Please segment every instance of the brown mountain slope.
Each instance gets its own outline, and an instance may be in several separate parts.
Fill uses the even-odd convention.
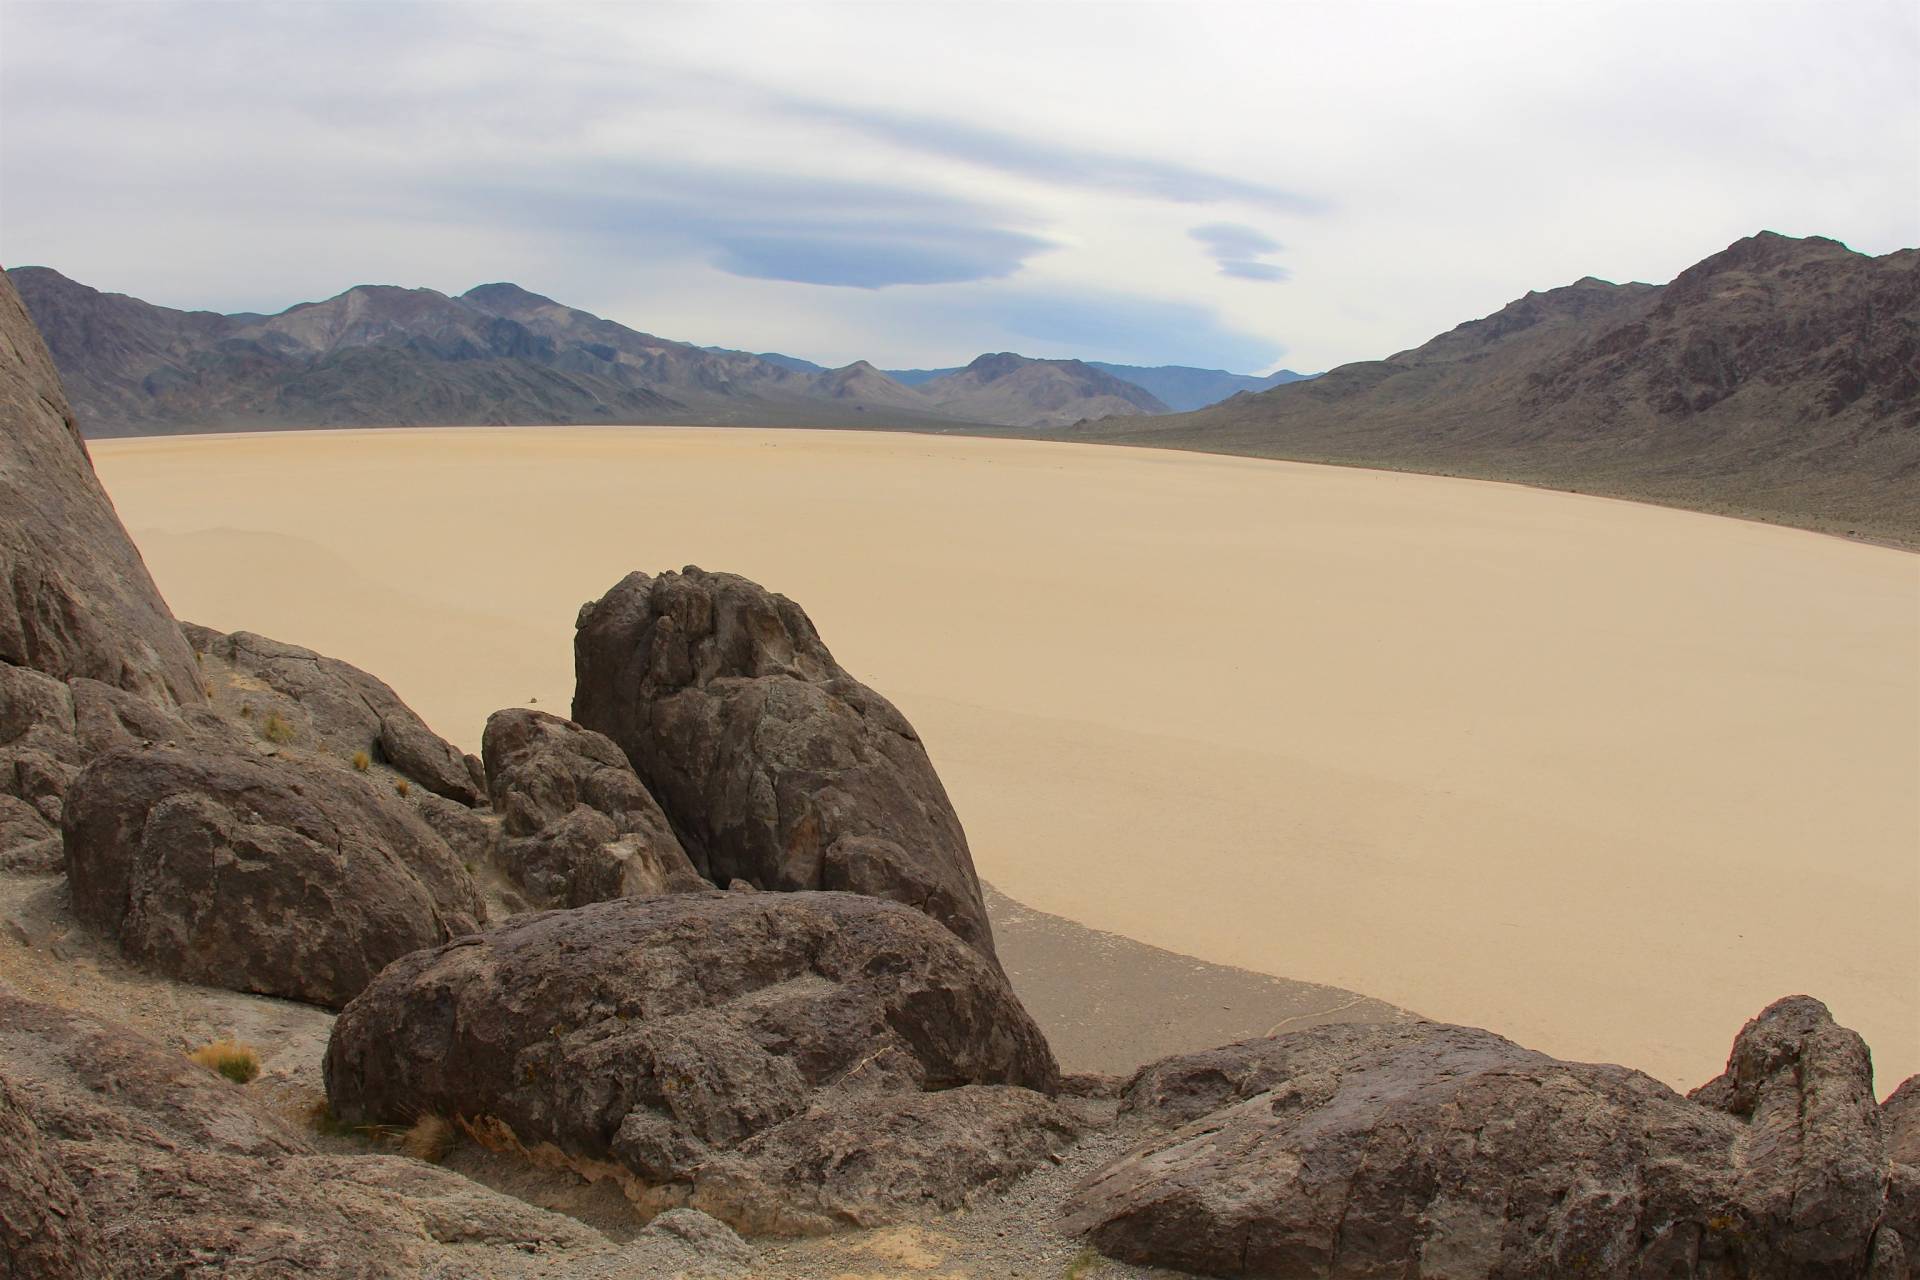
[[[1386,360],[1345,365],[1313,381],[1291,384],[1188,415],[1082,423],[1080,438],[1471,476],[1606,494],[1920,545],[1920,250],[1868,258],[1832,241],[1761,233],[1699,263],[1664,287],[1588,280],[1526,298]]]
[[[938,410],[978,421],[1041,428],[1063,427],[1087,417],[1165,414],[1168,407],[1144,389],[1076,360],[1038,360],[1007,353],[981,355],[966,367],[923,383],[917,390]]]

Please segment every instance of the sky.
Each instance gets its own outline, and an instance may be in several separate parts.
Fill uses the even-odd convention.
[[[459,291],[502,279],[664,337],[848,363],[937,368],[996,350],[1131,363],[1312,371],[1399,351],[1522,295],[1587,276],[1657,282],[1754,231],[1828,235],[1874,255],[1920,244],[1920,3],[1736,0],[1262,3],[568,3],[0,3],[0,262],[51,266],[89,285],[176,307],[269,312],[372,282]]]

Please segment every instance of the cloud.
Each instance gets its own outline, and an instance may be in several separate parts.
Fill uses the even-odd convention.
[[[1291,278],[1291,272],[1281,265],[1259,261],[1260,257],[1281,251],[1283,247],[1279,242],[1254,228],[1234,223],[1215,223],[1192,228],[1188,234],[1204,246],[1219,268],[1219,274],[1233,278],[1262,282],[1280,282]]]
[[[926,227],[892,227],[750,231],[718,235],[719,252],[713,260],[721,270],[747,278],[874,289],[895,285],[923,285],[995,279],[1011,275],[1028,256],[1049,246],[1047,241],[1020,233],[990,228]]]
[[[1292,214],[1321,214],[1331,207],[1325,198],[1164,160],[1042,141],[1024,135],[931,116],[872,110],[787,95],[777,100],[781,113],[837,125],[904,148],[1050,184],[1186,204],[1237,202]]]

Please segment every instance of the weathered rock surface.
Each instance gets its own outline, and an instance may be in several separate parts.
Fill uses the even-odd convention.
[[[0,586],[0,662],[41,671],[60,680],[90,677],[166,704],[196,705],[204,701],[193,658],[96,476],[48,352],[10,280],[0,284]]]
[[[1043,1039],[994,965],[918,912],[872,898],[838,893],[708,893],[611,901],[512,919],[487,933],[399,959],[341,1013],[324,1064],[334,1112],[350,1123],[390,1123],[426,1112],[488,1120],[525,1148],[558,1153],[580,1170],[618,1176],[634,1198],[658,1207],[684,1202],[705,1183],[714,1157],[738,1151],[730,1175],[764,1174],[783,1195],[795,1189],[772,1171],[832,1162],[850,1128],[818,1120],[813,1109],[840,1111],[869,1134],[901,1099],[976,1083],[1051,1091],[1059,1073]],[[1031,1136],[1001,1129],[976,1141],[1004,1144],[991,1155],[972,1152],[963,1141],[891,1144],[888,1171],[917,1200],[930,1185],[952,1198],[1038,1154]],[[717,1191],[697,1206],[739,1221],[747,1211]],[[779,1218],[776,1205],[751,1206],[752,1222]],[[834,1212],[802,1190],[802,1211]]]
[[[1080,1135],[1083,1125],[1058,1102],[1029,1088],[968,1085],[936,1092],[846,1098],[817,1107],[748,1139],[737,1149],[714,1158],[701,1169],[693,1204],[756,1234],[807,1235],[852,1227],[875,1228],[927,1212],[962,1209],[989,1192],[1004,1189],[1026,1172],[1055,1160]]]
[[[390,792],[346,770],[202,746],[192,750],[167,747],[121,748],[96,759],[70,787],[62,825],[75,914],[117,941],[123,952],[141,965],[184,980],[338,1006],[352,998],[392,959],[476,929],[484,912],[472,879],[441,840]]]
[[[470,805],[481,803],[486,789],[477,769],[458,749],[437,735],[383,681],[339,659],[245,631],[223,634],[192,623],[181,629],[202,659],[217,702],[244,705],[257,725],[269,714],[280,715],[288,742],[348,761],[359,751],[433,793]]]
[[[0,1075],[0,1276],[8,1280],[82,1280],[110,1275],[90,1218],[69,1177],[49,1152],[47,1144],[4,1075]]]
[[[32,1252],[0,1252],[0,1276],[112,1276],[124,1280],[200,1275],[397,1280],[424,1275],[524,1275],[517,1261],[539,1251],[571,1251],[582,1258],[607,1252],[605,1242],[587,1229],[418,1161],[383,1155],[323,1156],[257,1096],[257,1087],[236,1086],[132,1029],[0,993],[0,1065],[12,1087],[0,1086],[0,1192],[27,1178],[62,1195],[60,1216],[77,1248],[90,1231],[94,1253],[108,1265],[80,1266],[89,1253],[68,1251],[76,1264],[63,1271]],[[0,1234],[15,1227],[34,1202],[0,1195]],[[39,1159],[15,1159],[22,1124],[37,1132]],[[58,1241],[45,1224],[33,1224],[35,1241]]]
[[[617,742],[667,814],[699,873],[718,885],[739,878],[765,890],[843,889],[914,905],[990,956],[991,932],[964,833],[917,734],[893,705],[840,668],[798,605],[743,578],[691,568],[655,578],[635,572],[580,612],[575,640],[576,682],[573,719]]]
[[[1124,1104],[1131,1113],[1171,1127],[1088,1177],[1066,1206],[1066,1223],[1118,1258],[1229,1276],[1352,1275],[1858,1277],[1885,1272],[1903,1247],[1895,1232],[1879,1230],[1888,1167],[1863,1044],[1802,996],[1774,1004],[1742,1032],[1725,1076],[1692,1101],[1626,1068],[1560,1062],[1478,1030],[1433,1024],[1324,1027],[1167,1060],[1143,1069],[1129,1086]]]
[[[701,890],[713,887],[696,872],[666,818],[618,746],[603,735],[544,712],[512,707],[495,713],[487,722],[482,752],[489,793],[503,829],[499,858],[507,874],[540,906],[579,906],[614,898]]]

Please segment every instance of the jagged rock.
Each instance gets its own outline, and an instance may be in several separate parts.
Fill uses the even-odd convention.
[[[190,751],[171,747],[121,748],[94,760],[70,787],[62,826],[74,911],[142,965],[184,980],[340,1006],[397,956],[476,930],[483,911],[472,879],[448,849],[392,792],[349,771],[202,747]]]
[[[1858,1037],[1835,1026],[1819,1003],[1801,997],[1774,1005],[1741,1034],[1725,1079],[1702,1092],[1729,1109],[1684,1099],[1646,1076],[1618,1067],[1560,1062],[1478,1030],[1434,1024],[1324,1027],[1170,1059],[1144,1068],[1127,1088],[1126,1110],[1167,1128],[1089,1176],[1066,1204],[1065,1225],[1120,1259],[1227,1276],[1402,1274],[1491,1276],[1862,1277],[1902,1246],[1876,1241],[1886,1163],[1876,1116],[1858,1104],[1869,1077]]]
[[[47,1150],[48,1146],[4,1075],[0,1075],[0,1278],[7,1280],[103,1280],[111,1273],[90,1218],[71,1180]]]
[[[167,705],[195,705],[205,702],[193,658],[146,568],[99,483],[51,359],[9,279],[0,283],[0,663],[37,670],[62,681],[83,677],[99,680]]]
[[[961,1210],[988,1192],[1000,1190],[1034,1168],[1056,1161],[1083,1129],[1078,1120],[1055,1100],[1025,1087],[968,1085],[936,1092],[838,1099],[747,1139],[737,1150],[715,1157],[701,1169],[693,1204],[756,1234],[801,1235],[880,1226],[927,1212]]]
[[[579,906],[612,898],[701,890],[712,887],[694,869],[664,815],[618,746],[605,736],[544,712],[512,707],[489,717],[483,740],[483,760],[489,793],[503,830],[500,862],[516,883],[543,906]]]
[[[581,611],[577,623],[574,719],[618,742],[671,821],[699,873],[719,885],[740,877],[765,890],[844,889],[901,902],[924,911],[991,956],[991,931],[963,831],[917,735],[896,708],[839,667],[799,605],[742,578],[690,568],[654,578],[635,572]]]
[[[424,1113],[487,1118],[514,1144],[553,1151],[596,1177],[614,1169],[636,1201],[663,1206],[681,1203],[704,1182],[709,1160],[760,1137],[770,1158],[798,1166],[810,1150],[826,1160],[840,1130],[807,1118],[810,1107],[882,1114],[900,1098],[970,1084],[1000,1084],[1050,1092],[1059,1074],[1044,1040],[995,966],[920,913],[877,899],[840,893],[742,894],[715,891],[650,898],[629,898],[514,918],[484,934],[400,959],[342,1012],[329,1043],[324,1072],[334,1112],[349,1123],[387,1123]],[[935,1143],[911,1176],[912,1151],[902,1147],[891,1175],[964,1195],[968,1180],[1004,1166],[959,1160]]]
[[[430,791],[470,806],[481,802],[486,787],[468,758],[430,729],[384,682],[357,667],[302,647],[243,631],[226,635],[191,623],[181,629],[203,661],[217,704],[244,704],[257,726],[271,713],[281,717],[288,742],[349,762],[360,751]]]
[[[1881,1215],[1888,1162],[1868,1047],[1857,1033],[1835,1025],[1825,1004],[1803,995],[1776,1001],[1743,1028],[1736,1039],[1725,1072],[1689,1096],[1746,1122],[1739,1147],[1736,1192],[1753,1230],[1796,1276],[1858,1274],[1873,1227]]]

